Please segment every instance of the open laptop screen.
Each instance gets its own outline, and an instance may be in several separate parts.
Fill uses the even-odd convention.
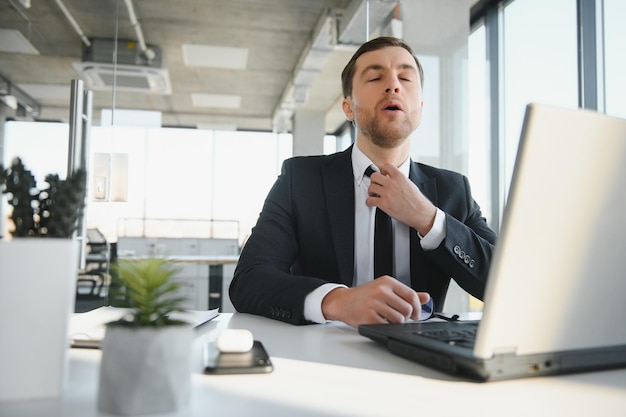
[[[527,109],[509,196],[486,293],[483,320],[476,342],[475,355],[487,358],[498,351],[509,350],[522,354],[626,344],[626,326],[616,324],[616,318],[626,314],[626,121],[589,111],[566,109],[530,104]]]

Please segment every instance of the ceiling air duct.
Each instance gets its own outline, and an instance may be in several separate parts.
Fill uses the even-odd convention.
[[[343,16],[339,22],[338,35],[338,43],[346,45],[356,45],[358,46],[372,38],[372,35],[379,30],[384,23],[390,20],[398,2],[393,0],[352,0],[348,6]]]
[[[92,39],[89,46],[84,46],[83,51],[82,62],[76,62],[72,65],[79,73],[89,89],[96,91],[101,90],[111,90],[114,86],[117,91],[123,91],[166,95],[171,94],[171,85],[168,70],[161,68],[162,52],[158,46],[148,45],[146,49],[142,51],[137,41],[123,40],[116,41],[109,39]],[[116,62],[113,61],[116,56]]]

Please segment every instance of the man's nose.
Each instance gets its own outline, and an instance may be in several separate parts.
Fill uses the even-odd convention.
[[[390,81],[390,85],[386,88],[385,92],[388,94],[392,93],[392,92],[397,94],[400,90],[400,84],[398,80],[396,79],[394,79]]]

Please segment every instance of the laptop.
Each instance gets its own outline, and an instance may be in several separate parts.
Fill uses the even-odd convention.
[[[486,381],[607,369],[626,366],[626,326],[621,322],[626,315],[626,121],[587,110],[576,110],[532,104],[527,106],[507,204],[487,283],[482,319],[478,322],[453,321],[363,325],[357,329],[360,334],[383,344],[393,353],[444,372],[480,381]]]

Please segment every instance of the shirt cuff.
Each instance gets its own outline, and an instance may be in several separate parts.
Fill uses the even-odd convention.
[[[427,250],[433,250],[437,248],[446,237],[446,218],[445,214],[441,209],[437,208],[437,210],[433,225],[430,231],[424,236],[421,236],[418,232],[418,236],[421,238],[420,243],[422,249]]]
[[[322,324],[329,321],[324,316],[322,312],[322,300],[329,292],[337,288],[347,288],[346,286],[341,284],[328,283],[320,286],[306,296],[304,304],[304,316],[306,320]]]

